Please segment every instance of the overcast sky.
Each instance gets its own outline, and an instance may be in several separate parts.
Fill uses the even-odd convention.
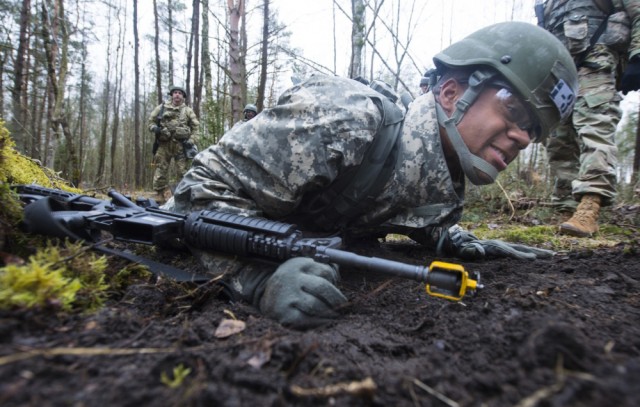
[[[431,57],[443,48],[480,28],[498,22],[514,20],[536,23],[533,8],[534,0],[415,0],[412,21],[408,21],[414,0],[401,0],[401,35],[406,36],[408,32],[413,32],[413,38],[409,46],[410,54],[421,72],[432,65]],[[337,60],[336,73],[345,76],[350,55],[350,38],[351,24],[349,20],[339,8],[333,6],[333,0],[314,0],[310,1],[288,0],[272,0],[273,7],[278,10],[280,19],[292,31],[291,45],[304,50],[304,56],[332,69],[334,68],[333,15],[335,9],[337,40]],[[391,37],[381,24],[377,24],[377,43],[382,49],[387,43],[387,58],[393,61],[392,48],[389,41]],[[389,25],[392,21],[391,1],[387,0],[381,14],[381,19]],[[347,13],[351,14],[351,0],[338,0],[337,2]],[[371,21],[371,11],[367,10],[368,25]]]

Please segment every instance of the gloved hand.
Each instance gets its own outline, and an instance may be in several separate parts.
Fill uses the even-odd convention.
[[[160,126],[154,125],[151,130],[155,135],[160,135],[162,130]]]
[[[192,159],[197,155],[199,151],[197,146],[191,139],[187,139],[182,143],[185,156],[188,159]]]
[[[629,61],[621,79],[620,90],[625,94],[631,91],[640,89],[640,54],[636,55]]]
[[[490,258],[505,257],[522,260],[532,260],[552,257],[556,253],[550,250],[541,249],[525,245],[505,242],[498,240],[481,240],[471,233],[464,230],[457,225],[455,225],[449,229],[448,234],[445,238],[445,245],[448,249],[448,251],[460,258],[467,260],[476,260]]]
[[[290,258],[278,267],[275,272],[271,275],[264,286],[264,292],[259,302],[259,309],[267,316],[285,325],[300,329],[312,327],[328,322],[338,316],[337,307],[348,301],[335,285],[340,277],[338,271],[330,265],[316,262],[309,258]]]

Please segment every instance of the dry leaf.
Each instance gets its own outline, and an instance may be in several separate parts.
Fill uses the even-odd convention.
[[[229,319],[223,319],[217,328],[214,334],[215,338],[226,338],[233,335],[243,331],[246,327],[246,323],[244,321]]]

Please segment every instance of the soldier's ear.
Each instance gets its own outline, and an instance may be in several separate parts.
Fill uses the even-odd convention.
[[[465,87],[461,84],[454,78],[450,78],[441,84],[438,99],[443,109],[449,116],[455,111],[456,105],[457,100],[461,98],[465,91]]]

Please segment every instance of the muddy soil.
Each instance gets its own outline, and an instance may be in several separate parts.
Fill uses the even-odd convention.
[[[640,254],[637,244],[625,243],[612,248],[561,253],[552,259],[532,262],[508,260],[462,263],[467,270],[480,271],[485,288],[476,296],[456,302],[426,296],[422,283],[343,269],[340,287],[350,300],[340,319],[328,325],[307,331],[291,330],[265,318],[247,304],[227,300],[215,285],[198,287],[152,278],[113,294],[106,307],[94,315],[55,315],[38,311],[0,313],[0,406],[306,406],[311,405],[368,406],[637,406],[640,399]],[[432,261],[429,253],[412,244],[385,243],[360,252],[415,264]],[[246,323],[245,330],[222,339],[215,336],[221,321],[235,319]]]

